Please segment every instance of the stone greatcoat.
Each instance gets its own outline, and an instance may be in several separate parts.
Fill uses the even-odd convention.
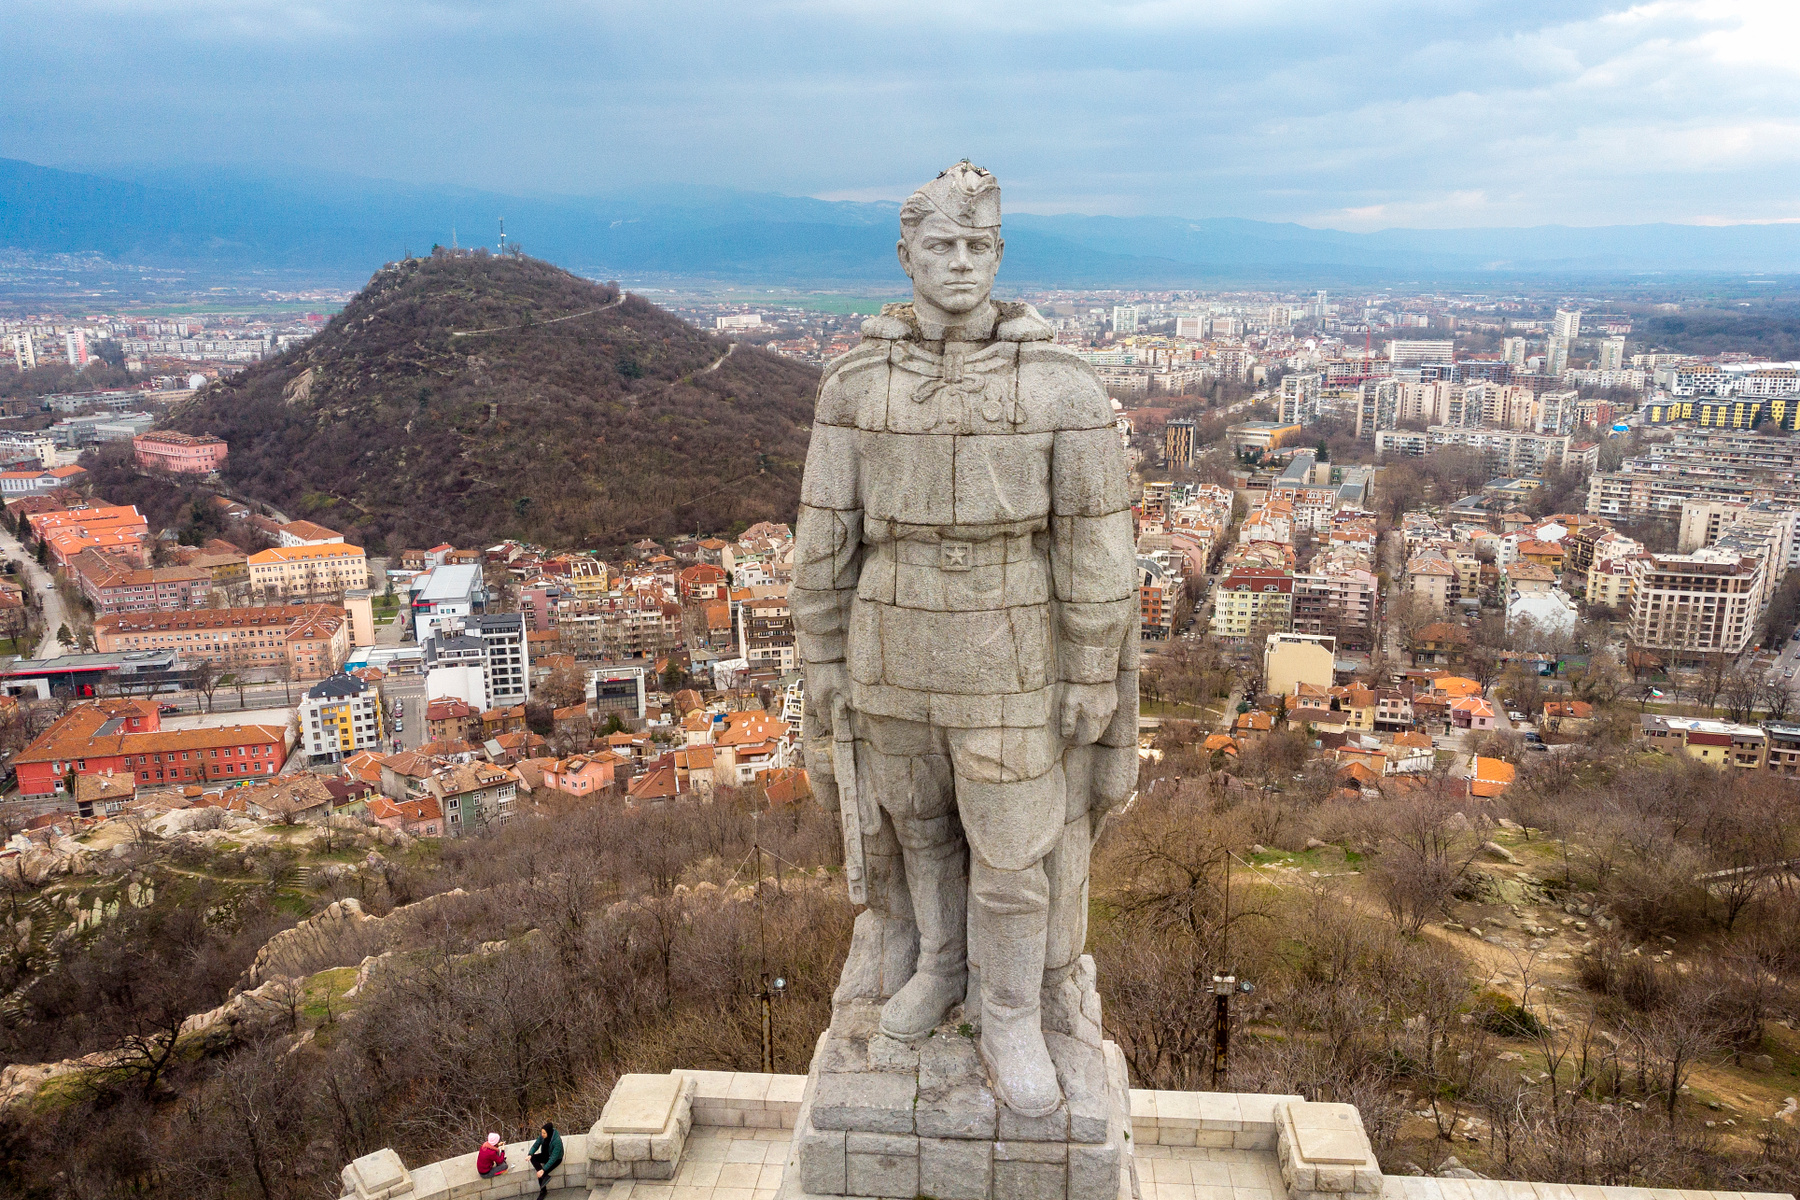
[[[1067,787],[1001,788],[1006,804],[983,803],[958,787],[957,810],[972,853],[999,870],[1019,870],[1044,859],[1064,835],[1065,823],[1119,800],[1135,780],[1138,591],[1132,519],[1124,463],[1108,399],[1088,365],[1051,341],[1050,329],[1027,304],[998,304],[991,329],[961,329],[962,341],[927,341],[908,305],[890,305],[863,326],[863,343],[825,368],[798,514],[790,603],[804,664],[847,663],[850,707],[858,720],[918,722],[947,733],[959,780],[1009,785],[1063,772],[1066,744],[1058,728],[1062,684],[1117,686],[1120,704],[1098,747],[1068,765]]]

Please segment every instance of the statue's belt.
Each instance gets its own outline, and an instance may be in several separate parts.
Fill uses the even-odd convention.
[[[926,541],[904,540],[878,543],[880,554],[904,565],[960,570],[1028,561],[1034,557],[1032,537],[1025,535],[997,537],[979,541],[972,541],[946,538]]]

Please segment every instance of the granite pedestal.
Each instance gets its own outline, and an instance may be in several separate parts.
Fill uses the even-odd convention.
[[[948,1200],[1136,1200],[1126,1070],[1117,1048],[1098,1039],[1097,1024],[1080,1029],[1088,1038],[1047,1031],[1046,1040],[1065,1099],[1048,1117],[1025,1119],[998,1101],[976,1050],[976,1032],[953,1017],[922,1042],[902,1043],[879,1033],[880,1004],[870,999],[840,1001],[831,1026],[819,1040],[803,1096],[781,1200],[810,1195]]]

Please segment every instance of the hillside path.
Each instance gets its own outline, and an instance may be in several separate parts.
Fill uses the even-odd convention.
[[[489,333],[509,331],[558,323],[583,317],[618,307],[630,294],[622,291],[616,300],[594,308],[565,316],[531,323],[462,331],[451,331],[450,338],[457,338]]]

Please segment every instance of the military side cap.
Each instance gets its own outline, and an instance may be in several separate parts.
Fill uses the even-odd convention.
[[[961,225],[977,228],[995,228],[1001,225],[1000,187],[992,174],[965,159],[942,172],[931,182],[918,189],[915,194],[923,197],[942,214]]]

